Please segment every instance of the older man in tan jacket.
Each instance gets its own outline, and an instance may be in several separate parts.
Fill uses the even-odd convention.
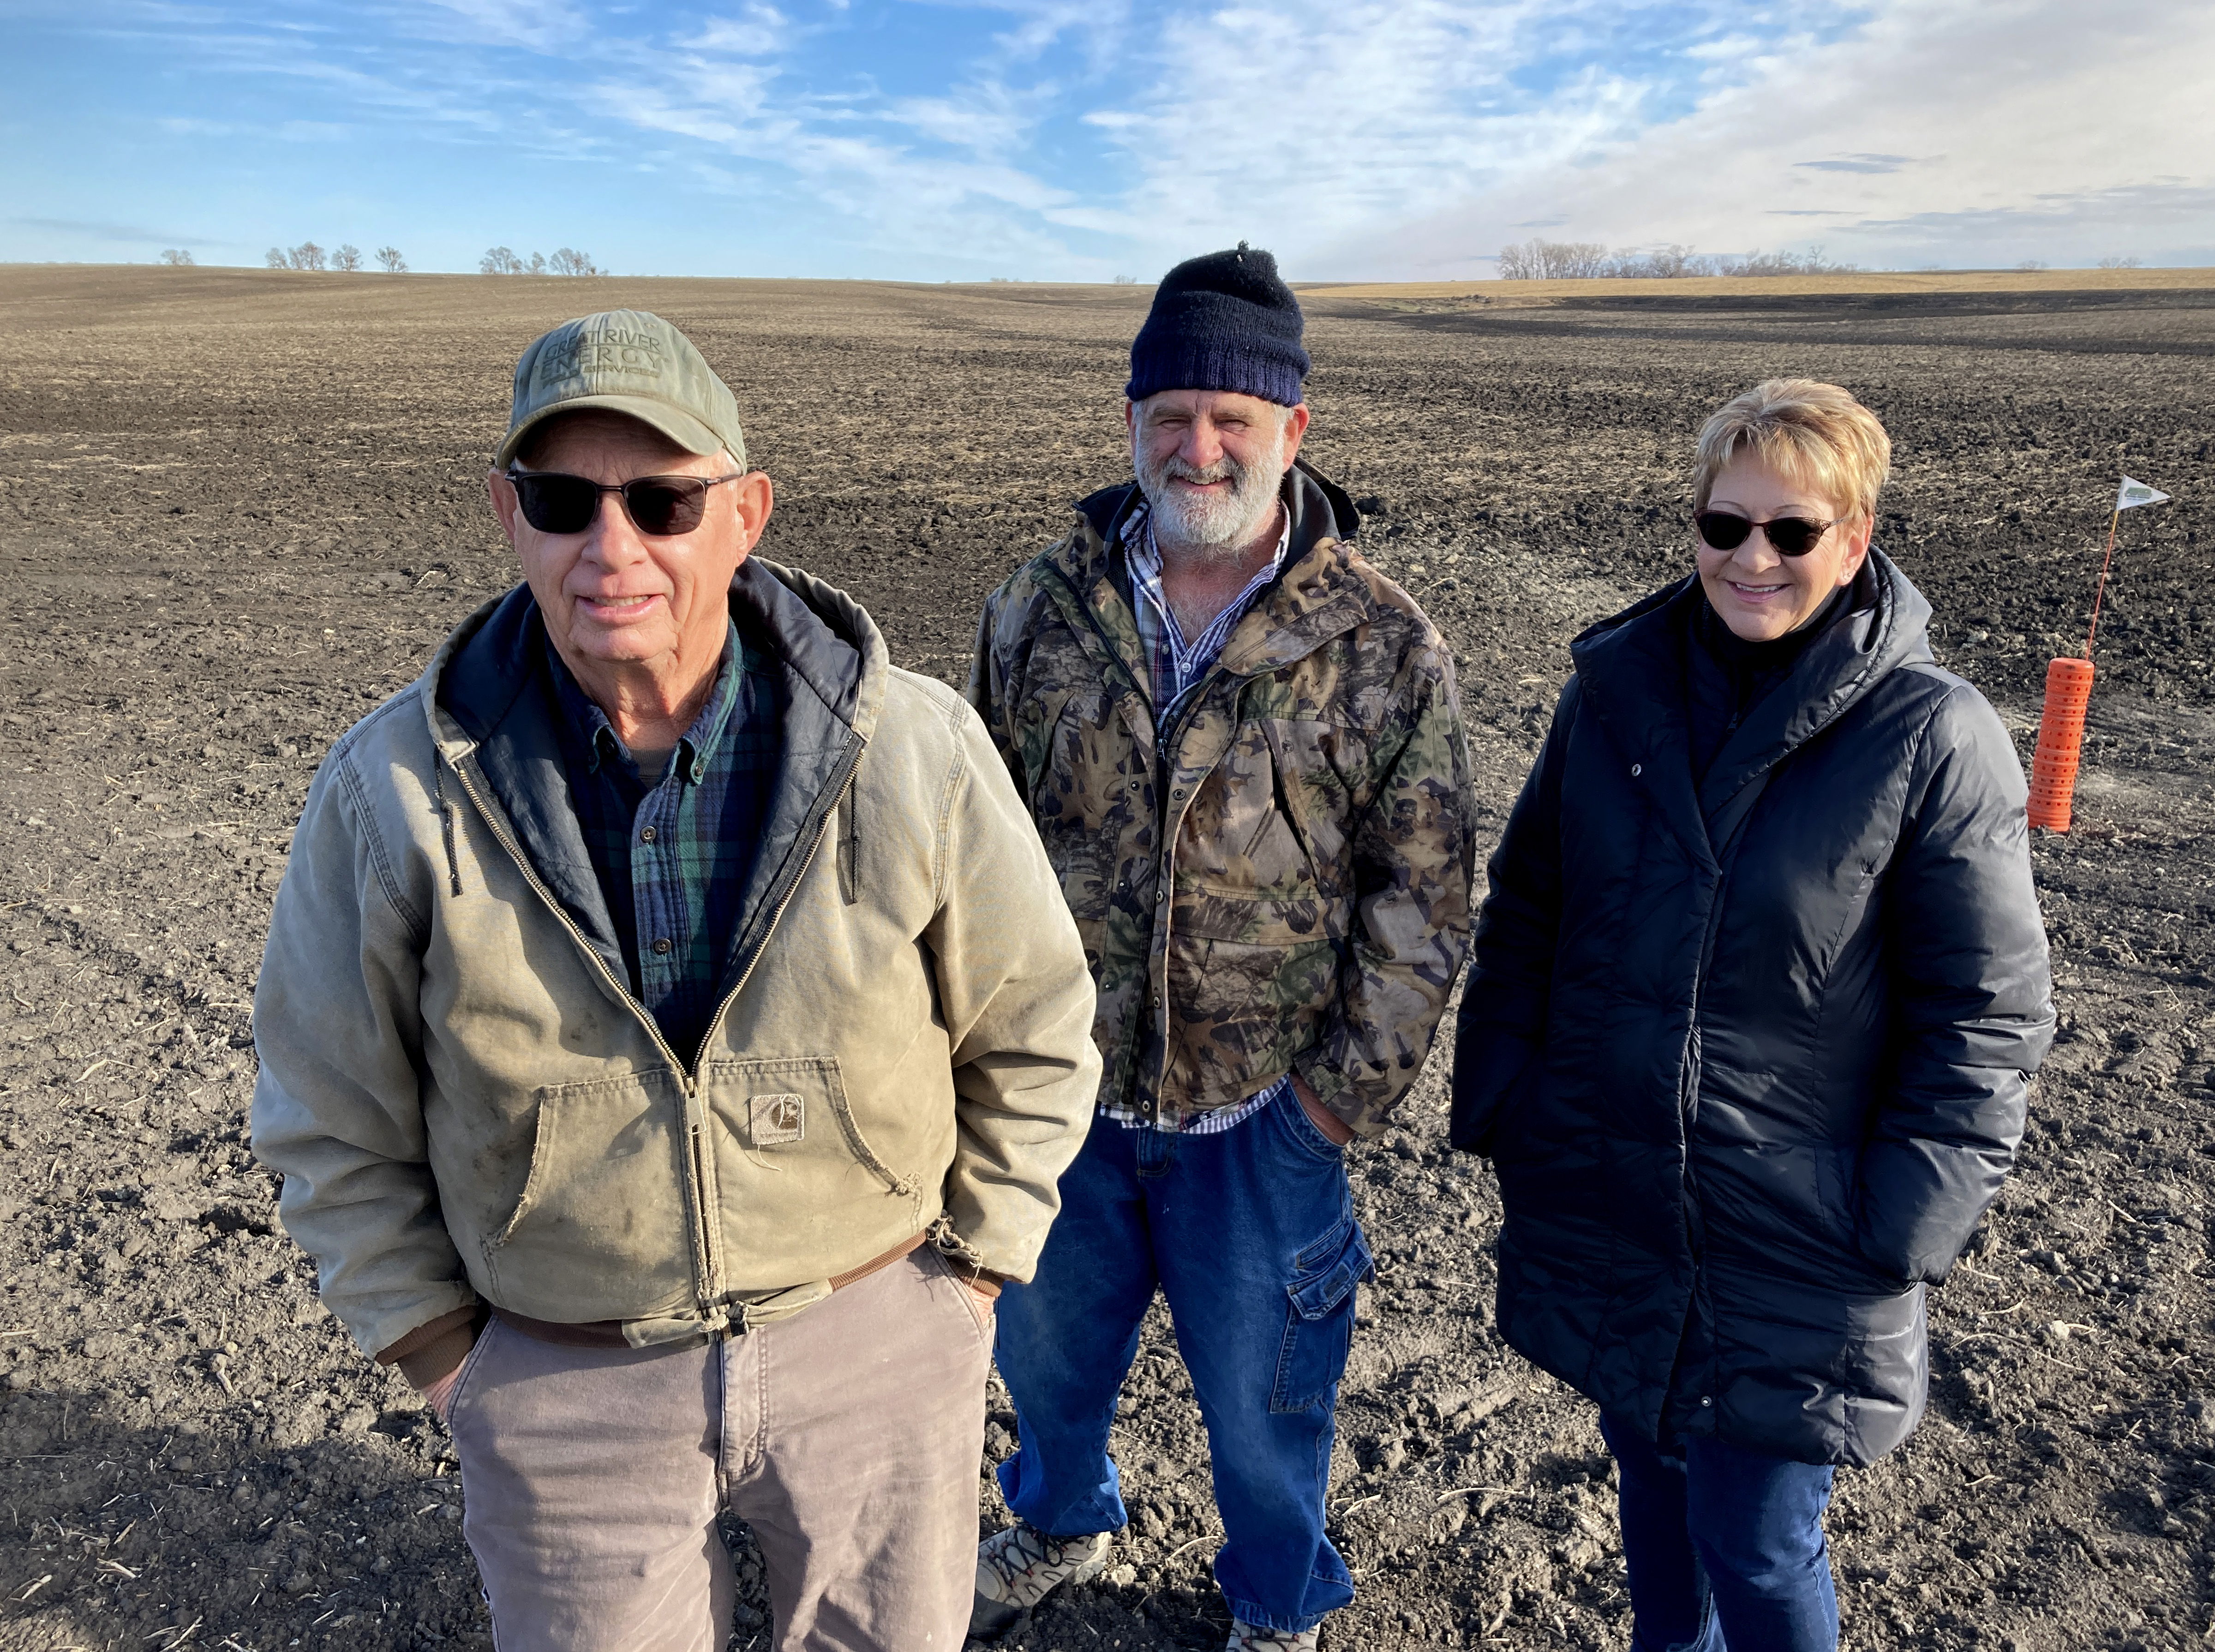
[[[752,1524],[767,1561],[779,1649],[955,1649],[969,1612],[983,1392],[997,1282],[1031,1275],[1100,1081],[1086,958],[1026,810],[976,715],[949,689],[891,667],[877,627],[841,592],[752,556],[772,507],[770,479],[746,468],[734,398],[682,335],[652,315],[613,311],[557,328],[525,352],[490,489],[525,580],[461,623],[424,673],[336,744],[313,787],[276,908],[256,1004],[255,1151],[285,1176],[284,1220],[319,1262],[323,1298],[368,1353],[401,1366],[452,1427],[467,1491],[468,1525],[502,1650],[720,1649],[734,1592],[715,1520],[726,1503]]]

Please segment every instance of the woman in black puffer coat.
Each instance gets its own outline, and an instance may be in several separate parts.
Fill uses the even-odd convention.
[[[2023,777],[2007,732],[1980,694],[1932,660],[1925,599],[1868,541],[1890,445],[1875,418],[1838,387],[1785,379],[1748,391],[1709,421],[1697,449],[1696,573],[1577,638],[1574,675],[1494,858],[1460,1016],[1453,1083],[1453,1144],[1493,1158],[1503,1192],[1498,1318],[1512,1346],[1596,1402],[1622,1477],[1621,1505],[1639,1649],[1823,1649],[1836,1645],[1837,1614],[1820,1522],[1834,1466],[1872,1463],[1917,1426],[1928,1390],[1924,1291],[1942,1280],[2011,1166],[2025,1121],[2025,1090],[2053,1029],[2046,948],[2029,869]]]

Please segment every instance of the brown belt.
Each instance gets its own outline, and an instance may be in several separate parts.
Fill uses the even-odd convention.
[[[623,1331],[624,1321],[614,1320],[579,1323],[548,1322],[495,1305],[491,1311],[511,1328],[540,1341],[561,1346],[595,1348],[624,1348],[631,1346]],[[925,1242],[928,1234],[920,1231],[879,1256],[846,1271],[831,1276],[826,1282],[833,1292],[847,1287],[911,1254]]]

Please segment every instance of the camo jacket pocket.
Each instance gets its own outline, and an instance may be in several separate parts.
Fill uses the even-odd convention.
[[[1227,746],[1196,787],[1191,804],[1181,817],[1176,849],[1177,895],[1195,932],[1231,940],[1249,940],[1257,903],[1273,902],[1280,908],[1293,940],[1321,925],[1335,928],[1344,850],[1341,817],[1343,807],[1332,771],[1313,760],[1325,726],[1291,721],[1249,719],[1237,725]]]
[[[1130,728],[1119,695],[1095,684],[1049,692],[1025,709],[1020,726],[1033,816],[1095,968],[1104,927],[1119,891],[1126,889],[1133,867],[1149,861],[1155,851],[1154,789],[1149,758]]]
[[[1253,930],[1263,938],[1237,941],[1173,930],[1167,958],[1169,1045],[1168,1057],[1174,1080],[1182,1080],[1192,1094],[1234,1098],[1290,1070],[1295,1057],[1314,1042],[1319,1024],[1335,992],[1340,965],[1339,949],[1326,937],[1292,942],[1268,930],[1287,927],[1281,912],[1265,907],[1254,914]]]

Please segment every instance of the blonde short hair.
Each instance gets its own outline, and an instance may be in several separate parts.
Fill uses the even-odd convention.
[[[1696,509],[1705,509],[1717,478],[1733,459],[1748,452],[1777,471],[1822,493],[1844,519],[1858,519],[1873,515],[1878,494],[1889,474],[1891,443],[1880,421],[1850,392],[1839,386],[1805,378],[1770,379],[1733,398],[1705,421],[1697,441],[1694,482]]]

